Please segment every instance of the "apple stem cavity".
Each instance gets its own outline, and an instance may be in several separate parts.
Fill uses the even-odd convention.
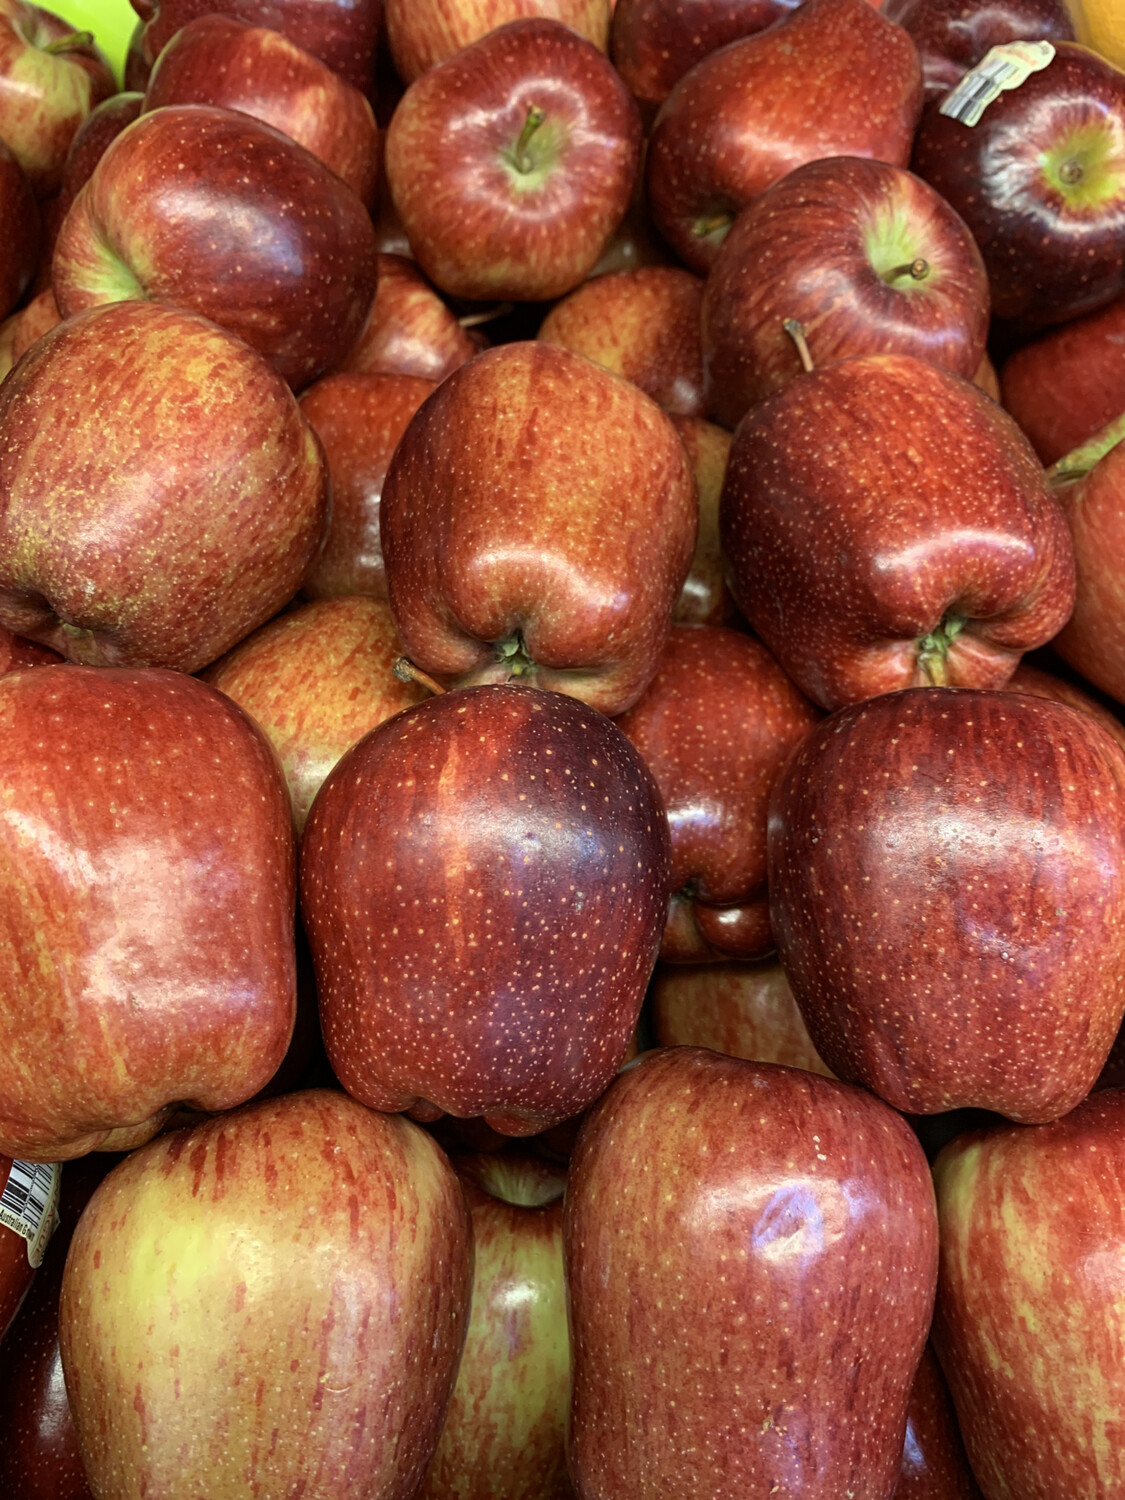
[[[692,231],[696,238],[701,239],[716,236],[721,241],[729,230],[733,221],[732,215],[728,213],[717,213],[696,219],[692,227]]]
[[[802,325],[798,320],[790,318],[784,321],[783,328],[795,345],[805,373],[813,373],[815,366]]]
[[[936,629],[920,640],[918,650],[918,661],[922,672],[931,686],[947,686],[946,666],[950,647],[968,622],[965,618],[951,616],[944,619]]]
[[[396,659],[392,668],[393,675],[400,681],[406,683],[417,683],[436,695],[441,695],[447,690],[433,678],[419,668],[407,658],[403,656]]]
[[[529,109],[512,157],[512,164],[519,173],[526,175],[534,170],[535,162],[528,149],[533,137],[546,118],[544,109],[532,104]]]

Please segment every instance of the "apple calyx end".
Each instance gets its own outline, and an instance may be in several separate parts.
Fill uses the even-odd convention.
[[[948,616],[942,620],[941,624],[918,642],[918,665],[920,673],[928,685],[938,687],[949,686],[947,666],[949,652],[953,642],[969,622],[964,617]]]

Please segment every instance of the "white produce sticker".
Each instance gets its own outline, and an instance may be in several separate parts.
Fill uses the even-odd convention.
[[[1056,55],[1056,48],[1048,41],[1033,42],[1015,41],[993,47],[979,64],[967,73],[940,104],[938,112],[968,126],[976,126],[988,106],[1004,91],[1018,88],[1034,73],[1046,68]]]
[[[41,1265],[48,1240],[58,1224],[58,1207],[62,1165],[18,1161],[13,1161],[7,1180],[0,1195],[0,1222],[28,1241],[28,1258],[32,1267]]]

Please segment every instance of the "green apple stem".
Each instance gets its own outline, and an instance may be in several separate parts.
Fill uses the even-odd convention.
[[[946,666],[950,647],[968,622],[962,617],[949,616],[942,621],[938,628],[920,640],[918,648],[918,660],[921,671],[932,686],[947,686]]]
[[[435,695],[443,694],[446,690],[436,680],[420,669],[406,657],[398,657],[394,663],[392,669],[393,673],[398,680],[407,683],[411,682],[416,683],[426,688]]]
[[[1084,477],[1114,448],[1125,440],[1125,413],[1124,412],[1092,436],[1088,441],[1058,460],[1047,472],[1048,481],[1056,492]]]
[[[696,220],[693,225],[693,233],[698,238],[705,238],[714,234],[728,230],[732,221],[730,213],[717,213]]]
[[[72,32],[48,44],[40,50],[52,55],[56,55],[74,50],[91,47],[95,41],[94,34],[88,30]]]
[[[517,141],[513,156],[513,163],[517,171],[526,175],[534,169],[535,163],[528,150],[531,140],[545,119],[545,111],[533,104],[529,109],[522,131]]]
[[[919,282],[926,280],[930,273],[931,268],[929,262],[920,256],[910,263],[899,266],[893,269],[886,275],[885,280],[890,283],[907,276],[914,281]]]
[[[802,325],[797,319],[786,319],[783,324],[784,331],[792,340],[798,352],[805,373],[812,373],[815,367]]]

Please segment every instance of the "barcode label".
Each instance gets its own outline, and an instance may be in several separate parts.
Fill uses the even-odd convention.
[[[58,1222],[58,1204],[62,1165],[13,1161],[7,1180],[0,1195],[0,1222],[27,1240],[29,1263],[36,1268],[42,1261],[47,1243]]]
[[[1055,57],[1055,47],[1049,42],[1023,42],[1017,41],[994,46],[979,64],[967,73],[939,105],[939,113],[969,126],[976,126],[988,106],[1004,91],[1018,88],[1033,73],[1043,70]]]

